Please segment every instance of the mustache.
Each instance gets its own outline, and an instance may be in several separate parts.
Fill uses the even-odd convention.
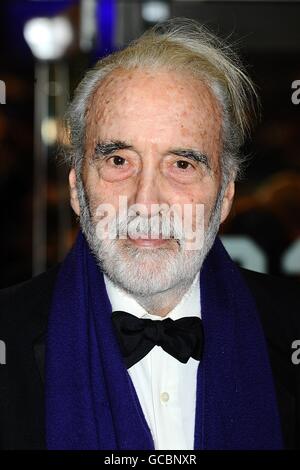
[[[156,238],[173,239],[179,241],[184,238],[184,233],[182,221],[177,216],[167,217],[156,215],[152,217],[147,217],[139,215],[125,215],[120,216],[119,214],[114,217],[110,218],[107,224],[107,228],[106,233],[109,235],[114,233],[117,238],[127,238],[128,236],[132,238]]]
[[[138,233],[140,237],[149,237],[166,238],[181,239],[183,236],[181,224],[177,224],[174,219],[168,220],[162,217],[158,219],[157,217],[148,218],[137,216],[132,219],[122,220],[119,223],[120,235],[128,233],[128,235]]]

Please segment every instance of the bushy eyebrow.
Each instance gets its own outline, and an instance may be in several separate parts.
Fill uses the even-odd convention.
[[[102,141],[98,142],[95,148],[94,158],[96,159],[102,156],[106,156],[118,150],[135,150],[133,146],[121,140],[112,140],[108,141]],[[169,153],[186,158],[192,160],[197,163],[204,164],[208,170],[212,170],[211,169],[208,156],[200,151],[193,149],[179,148],[169,149],[168,153]]]
[[[96,157],[100,155],[106,156],[116,151],[116,150],[129,149],[135,149],[130,145],[123,141],[118,140],[114,140],[112,141],[106,141],[98,142],[95,148],[95,155]]]
[[[172,149],[168,152],[179,156],[181,156],[185,158],[190,159],[196,162],[197,163],[201,163],[203,164],[208,168],[206,169],[211,170],[211,165],[210,167],[209,159],[207,155],[197,150],[191,149]]]

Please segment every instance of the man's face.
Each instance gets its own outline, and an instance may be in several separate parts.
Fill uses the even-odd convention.
[[[93,217],[98,206],[104,203],[112,204],[118,213],[120,195],[126,197],[128,208],[134,204],[142,204],[146,211],[140,212],[140,217],[148,218],[153,204],[182,207],[190,205],[193,215],[192,221],[193,229],[197,229],[196,204],[204,204],[204,225],[207,230],[221,186],[220,156],[221,146],[221,110],[211,91],[204,83],[184,73],[147,71],[137,70],[116,70],[104,80],[95,93],[87,110],[86,143],[82,180]],[[198,252],[188,250],[188,241],[183,252],[175,239],[149,239],[130,238],[99,242],[97,248],[101,250],[100,259],[102,266],[115,281],[132,291],[138,280],[133,271],[140,274],[139,293],[145,292],[143,283],[148,282],[148,292],[153,291],[156,282],[160,288],[167,289],[182,281],[184,277],[192,277],[200,269],[203,259]],[[218,223],[224,220],[230,209],[234,190],[231,182],[220,207]],[[73,170],[70,175],[71,201],[75,212],[79,213],[78,195],[74,189],[75,175]],[[118,259],[118,265],[113,263],[112,252]],[[126,278],[132,274],[132,280],[126,284]]]

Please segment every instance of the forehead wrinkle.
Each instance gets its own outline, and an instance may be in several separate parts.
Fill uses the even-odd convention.
[[[148,120],[153,121],[153,113],[156,107],[166,102],[168,106],[163,111],[161,119],[168,113],[168,121],[178,123],[180,135],[185,138],[197,138],[197,133],[203,139],[212,141],[217,145],[220,141],[220,126],[218,130],[217,121],[221,121],[221,113],[219,104],[208,87],[203,83],[195,79],[189,80],[189,90],[184,86],[182,76],[175,77],[165,74],[164,80],[171,83],[169,87],[163,87],[163,94],[161,93],[162,85],[157,74],[141,73],[137,74],[136,70],[129,73],[113,73],[105,79],[96,90],[89,104],[87,112],[87,139],[94,141],[96,133],[114,120],[128,118],[127,113],[133,122],[138,118],[140,125]],[[160,92],[159,96],[155,96],[156,99],[141,103],[144,97],[150,97],[153,90]],[[179,99],[173,107],[173,98],[179,95]],[[151,85],[145,89],[140,85],[146,83]],[[138,80],[138,87],[134,84]],[[140,107],[134,108],[140,103]]]
[[[194,95],[201,96],[201,106],[206,106],[213,107],[214,112],[220,112],[218,104],[212,92],[204,82],[189,76],[185,76],[182,72],[171,76],[168,72],[149,73],[140,71],[119,72],[115,71],[110,74],[101,83],[96,90],[90,101],[89,112],[93,109],[96,101],[97,107],[106,107],[105,104],[109,104],[120,101],[126,101],[128,97],[131,99],[142,99],[148,95],[153,102],[153,92],[156,91],[160,94],[159,99],[169,101],[174,95],[179,95],[180,99],[176,103],[177,106],[181,105],[183,114],[188,104],[188,108],[196,109],[198,104]],[[162,87],[162,81],[167,82],[168,87]],[[121,86],[121,92],[117,93],[115,88]],[[183,86],[183,81],[187,81],[187,86]],[[148,85],[143,88],[143,84]],[[155,98],[159,98],[156,93]],[[161,93],[163,88],[163,94]]]

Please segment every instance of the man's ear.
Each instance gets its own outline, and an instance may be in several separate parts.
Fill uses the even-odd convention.
[[[76,173],[74,168],[72,168],[69,174],[69,179],[70,199],[70,203],[76,215],[79,216],[80,214],[80,207],[77,192],[76,181],[77,183],[76,177]]]
[[[228,183],[226,190],[225,191],[225,192],[222,203],[221,215],[221,219],[220,223],[223,223],[227,217],[230,212],[232,205],[235,192],[235,184],[233,180]]]

